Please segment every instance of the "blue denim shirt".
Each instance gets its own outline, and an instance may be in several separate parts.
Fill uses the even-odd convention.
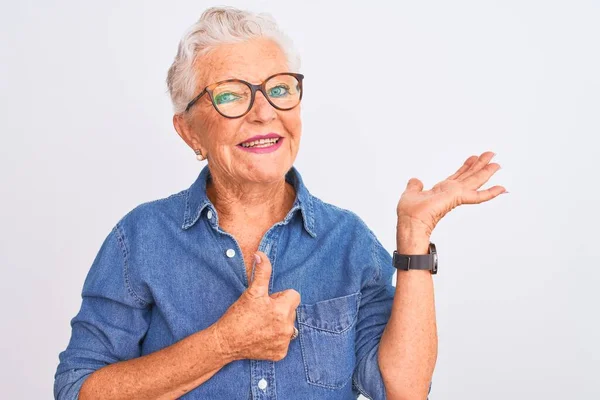
[[[296,311],[299,336],[290,342],[286,357],[279,361],[252,359],[237,360],[226,365],[207,381],[184,395],[181,399],[320,399],[355,399],[361,394],[370,399],[385,399],[385,391],[377,360],[379,341],[390,315],[395,289],[392,283],[393,268],[390,254],[356,214],[324,202],[310,194],[296,168],[292,167],[284,178],[296,188],[296,199],[287,216],[269,229],[260,242],[259,249],[268,255],[273,267],[269,288],[271,293],[293,288],[301,294],[301,302]],[[142,356],[162,349],[216,322],[250,285],[240,247],[234,237],[219,227],[219,215],[206,195],[206,181],[212,178],[206,165],[190,187],[168,197],[141,204],[121,218],[107,236],[92,264],[84,283],[80,310],[71,321],[72,333],[67,348],[59,354],[59,364],[55,375],[54,394],[58,400],[76,399],[84,380],[95,371],[109,364]]]

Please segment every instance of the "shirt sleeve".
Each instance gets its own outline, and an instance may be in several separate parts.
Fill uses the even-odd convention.
[[[385,388],[378,364],[377,355],[381,337],[390,317],[396,288],[392,283],[393,275],[397,270],[392,264],[392,256],[382,245],[373,232],[369,230],[371,236],[373,240],[372,250],[372,257],[375,268],[375,275],[361,290],[362,294],[356,330],[356,348],[357,363],[353,375],[353,384],[362,395],[372,400],[379,400],[386,399]],[[429,394],[432,385],[430,381]]]
[[[59,354],[59,363],[54,379],[54,397],[59,400],[78,399],[81,387],[86,378],[95,371],[109,364],[141,356],[141,344],[148,328],[151,307],[149,303],[139,297],[132,288],[128,273],[128,251],[121,226],[117,223],[105,239],[91,266],[84,283],[80,310],[71,321],[71,335],[67,348]]]

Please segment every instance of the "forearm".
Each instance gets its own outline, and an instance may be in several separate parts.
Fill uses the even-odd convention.
[[[379,344],[378,360],[388,399],[393,400],[425,400],[437,358],[437,330],[435,312],[433,280],[430,271],[416,270],[402,271],[398,269],[395,295],[390,317]],[[427,237],[408,232],[398,232],[398,252],[404,254],[427,254],[429,242]]]
[[[163,349],[141,357],[108,365],[94,372],[87,378],[82,386],[79,396],[79,400],[98,399],[174,399],[181,396],[200,385],[209,379],[222,367],[233,360],[229,355],[223,354],[219,332],[215,324]]]

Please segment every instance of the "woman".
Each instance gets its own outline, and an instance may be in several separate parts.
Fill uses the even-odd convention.
[[[229,8],[210,8],[182,39],[167,80],[175,111],[173,122],[178,133],[201,160],[209,160],[190,187],[165,198],[139,205],[118,221],[103,243],[84,282],[80,312],[71,320],[72,334],[68,347],[60,354],[54,389],[57,399],[173,399],[349,399],[361,394],[372,399],[425,399],[430,389],[437,349],[432,273],[426,270],[398,270],[396,287],[392,286],[393,259],[358,215],[323,202],[310,194],[294,164],[301,138],[300,106],[303,76],[298,73],[299,61],[288,41],[269,17]],[[397,206],[397,252],[406,255],[427,255],[433,228],[446,213],[459,204],[484,202],[505,191],[502,186],[477,191],[500,167],[490,162],[493,152],[470,157],[456,173],[426,192],[418,179],[411,179]]]

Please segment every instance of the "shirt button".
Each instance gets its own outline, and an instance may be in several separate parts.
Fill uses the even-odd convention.
[[[236,254],[234,249],[228,249],[226,252],[227,257],[232,258],[236,255],[234,254]]]
[[[208,210],[207,214],[207,218],[210,220],[212,218],[213,214],[211,210]]]
[[[258,386],[261,390],[265,390],[267,387],[267,381],[263,378],[258,382]]]

